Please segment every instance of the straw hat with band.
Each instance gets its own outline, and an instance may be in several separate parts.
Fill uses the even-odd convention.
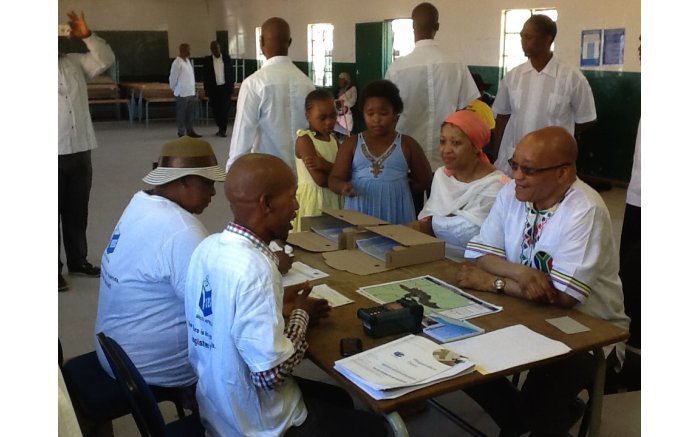
[[[183,136],[176,140],[166,143],[162,146],[160,156],[156,167],[142,179],[145,183],[156,186],[162,185],[188,175],[197,175],[213,181],[224,182],[226,177],[224,169],[218,165],[216,157],[211,146],[208,142],[187,136]]]

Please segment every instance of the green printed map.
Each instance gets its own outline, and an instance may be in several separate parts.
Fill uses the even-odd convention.
[[[459,294],[457,290],[448,285],[441,282],[434,278],[427,276],[360,288],[359,292],[369,298],[380,303],[392,302],[404,297],[410,297],[423,305],[425,314],[428,315],[433,313],[456,308],[466,307],[477,303]]]

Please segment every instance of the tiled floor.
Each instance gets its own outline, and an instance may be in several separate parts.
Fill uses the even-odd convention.
[[[140,180],[151,168],[152,162],[157,160],[161,144],[175,138],[177,131],[173,120],[167,121],[152,121],[148,128],[136,121],[131,128],[128,122],[96,122],[95,129],[100,147],[93,152],[93,180],[88,231],[89,261],[96,265],[100,264],[100,256],[121,213],[135,192],[148,186]],[[71,288],[69,292],[59,294],[58,304],[59,332],[66,359],[94,349],[93,334],[99,282],[95,279],[66,276]],[[605,396],[601,436],[636,436],[641,434],[641,391]],[[440,435],[444,437],[469,435],[431,407],[406,419],[407,426],[412,436]],[[498,435],[498,429],[488,416],[467,396],[460,392],[440,397],[439,401],[491,437]],[[210,232],[219,232],[231,217],[221,185],[217,185],[217,195],[200,218]],[[625,201],[625,190],[618,188],[602,193],[608,205],[618,237],[620,232]],[[216,127],[211,123],[195,127],[213,147],[220,163],[226,163],[230,139],[215,137]],[[130,415],[114,421],[115,437],[139,436],[138,432]],[[297,371],[300,375],[316,379],[330,380],[328,376],[310,363],[304,362]],[[175,410],[164,404],[163,408],[166,421],[176,418]]]

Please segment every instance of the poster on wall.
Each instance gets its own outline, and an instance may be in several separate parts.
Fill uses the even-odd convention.
[[[605,29],[604,33],[603,48],[603,65],[622,65],[624,58],[624,41],[625,31],[624,27],[619,29]]]
[[[581,56],[580,63],[581,67],[596,67],[600,65],[601,55],[601,45],[602,29],[596,29],[594,30],[583,30],[581,34]]]

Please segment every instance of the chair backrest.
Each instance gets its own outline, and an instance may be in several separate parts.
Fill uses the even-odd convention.
[[[164,420],[152,391],[122,347],[114,340],[101,332],[97,334],[98,340],[116,379],[130,402],[134,419],[140,432],[143,437],[165,437],[166,429]]]

